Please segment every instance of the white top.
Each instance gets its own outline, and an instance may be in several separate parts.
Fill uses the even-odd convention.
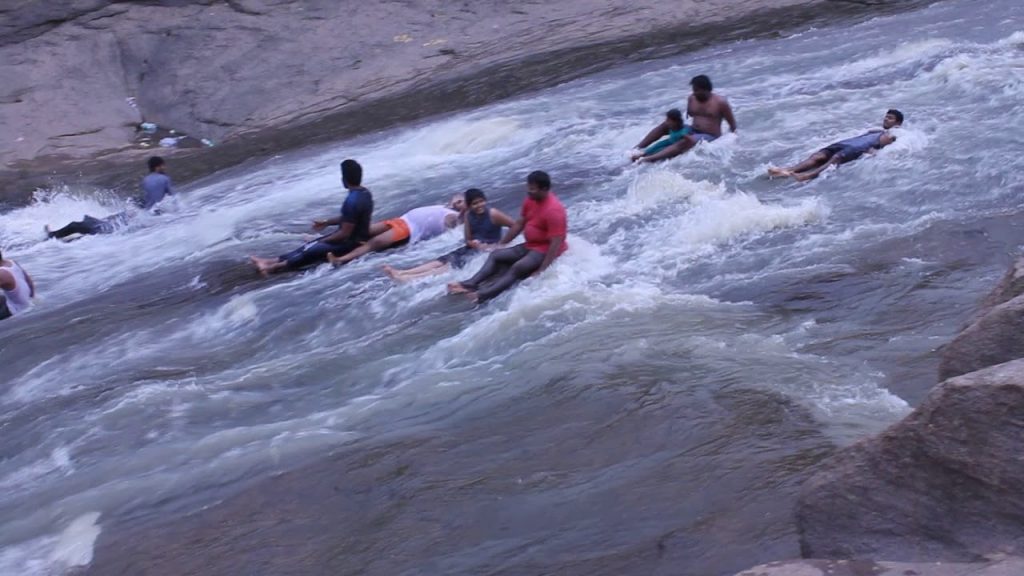
[[[27,310],[32,307],[31,290],[25,272],[18,264],[12,261],[10,266],[6,266],[0,263],[0,266],[10,272],[14,278],[16,287],[12,290],[3,289],[2,291],[6,299],[6,304],[12,315],[17,315]]]
[[[446,232],[445,218],[450,215],[457,217],[459,213],[444,206],[436,205],[416,208],[400,216],[409,225],[410,233],[410,243],[426,240]]]

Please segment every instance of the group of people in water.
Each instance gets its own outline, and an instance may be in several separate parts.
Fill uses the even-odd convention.
[[[474,187],[452,198],[447,204],[418,207],[394,218],[374,222],[374,195],[363,184],[363,168],[356,160],[346,159],[340,164],[342,183],[347,192],[338,217],[314,220],[312,226],[315,231],[334,229],[278,257],[249,257],[252,263],[262,276],[301,269],[324,263],[341,266],[367,254],[427,240],[459,226],[463,228],[463,246],[428,262],[405,270],[385,265],[382,270],[395,281],[409,281],[462,268],[475,255],[488,253],[485,263],[472,277],[448,284],[450,294],[464,294],[475,303],[492,299],[526,277],[541,273],[568,249],[566,210],[553,191],[550,176],[541,170],[529,173],[526,182],[527,193],[517,219],[489,206],[484,192]],[[723,121],[736,133],[737,123],[727,99],[713,92],[711,80],[703,74],[692,78],[686,113],[691,123],[687,125],[680,109],[669,109],[664,120],[640,141],[631,157],[634,162],[655,162],[679,156],[703,142],[713,141],[721,136]],[[884,116],[881,128],[830,144],[794,166],[768,168],[769,177],[790,177],[803,182],[814,178],[826,170],[871,154],[895,141],[896,136],[889,131],[902,125],[903,113],[891,108]],[[0,320],[24,312],[30,307],[36,290],[31,278],[17,263],[0,257]],[[164,159],[153,156],[148,161],[149,172],[142,182],[142,194],[136,203],[141,210],[154,211],[159,203],[174,193]],[[48,238],[63,239],[73,235],[107,234],[130,221],[134,212],[124,211],[105,218],[86,217],[56,230],[45,228]],[[510,245],[522,233],[525,241]]]
[[[341,163],[341,178],[347,194],[337,217],[313,221],[314,230],[336,227],[333,231],[277,257],[251,257],[252,264],[265,276],[327,262],[338,267],[367,254],[433,238],[462,224],[464,232],[464,245],[431,261],[407,270],[385,266],[384,271],[396,281],[405,281],[441,273],[452,268],[462,268],[473,255],[490,252],[484,266],[468,280],[449,284],[449,292],[465,294],[476,303],[489,300],[528,276],[541,272],[566,250],[567,218],[565,208],[551,190],[551,177],[543,171],[534,171],[527,176],[527,195],[517,220],[489,206],[484,192],[475,188],[451,199],[448,204],[415,208],[397,218],[373,222],[373,194],[362,185],[363,169],[357,161],[349,158]],[[525,241],[514,246],[507,246],[522,233]]]

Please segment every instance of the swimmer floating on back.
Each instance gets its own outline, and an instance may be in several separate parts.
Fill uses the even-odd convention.
[[[866,153],[870,154],[894,142],[896,137],[889,133],[889,129],[902,125],[903,115],[899,110],[889,109],[883,119],[882,129],[869,131],[859,136],[833,143],[816,152],[799,164],[786,168],[770,167],[767,174],[774,177],[792,177],[798,181],[807,181],[815,178],[827,168],[853,161]]]

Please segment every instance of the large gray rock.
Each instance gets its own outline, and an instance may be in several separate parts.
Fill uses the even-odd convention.
[[[878,562],[867,560],[797,560],[761,565],[739,573],[735,576],[1021,576],[1024,572],[1024,559],[1013,557],[986,562],[972,563],[922,563]]]
[[[940,363],[939,376],[942,380],[1019,358],[1024,357],[1024,258],[1020,258],[1010,268],[998,285],[984,300],[980,310],[971,324],[943,349]]]
[[[993,553],[1021,554],[1024,549],[1024,435],[1024,360],[1016,360],[942,382],[914,412],[876,437],[862,441],[831,458],[803,485],[796,513],[804,558],[883,558],[902,561],[974,561]]]

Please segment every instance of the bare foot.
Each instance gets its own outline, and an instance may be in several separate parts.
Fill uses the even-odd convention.
[[[253,256],[250,256],[250,261],[254,264],[261,275],[265,278],[269,278],[269,264],[266,259]]]
[[[334,254],[328,253],[326,258],[333,267],[338,267],[346,263],[345,262],[342,257],[336,256]]]
[[[768,175],[774,177],[789,177],[794,175],[791,171],[782,168],[774,167],[769,167],[768,171]]]
[[[450,294],[463,294],[468,293],[471,291],[460,282],[452,282],[447,285],[449,295]]]
[[[393,266],[385,264],[381,266],[382,271],[393,280],[398,280],[399,273]]]

